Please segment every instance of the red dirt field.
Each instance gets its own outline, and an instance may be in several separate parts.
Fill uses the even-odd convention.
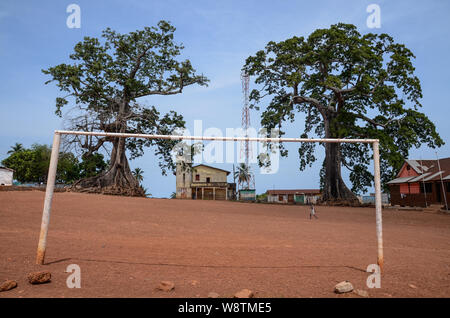
[[[319,220],[310,220],[308,207],[254,204],[249,203],[133,198],[70,193],[55,193],[47,245],[46,265],[40,266],[34,264],[40,226],[44,193],[37,191],[23,192],[0,192],[0,282],[6,279],[17,280],[18,288],[0,293],[0,297],[205,297],[212,291],[226,298],[245,288],[255,291],[255,297],[360,297],[354,293],[338,295],[333,292],[335,284],[348,279],[356,288],[368,291],[370,297],[450,297],[450,216],[423,212],[383,210],[385,268],[380,289],[368,289],[365,282],[370,273],[365,272],[368,265],[377,262],[374,208],[315,207]],[[81,289],[70,289],[65,285],[68,274],[64,272],[69,264],[78,264],[81,269]],[[27,281],[27,273],[37,270],[48,270],[53,274],[51,283],[31,286]],[[163,280],[175,282],[175,289],[170,292],[157,291],[155,287]]]

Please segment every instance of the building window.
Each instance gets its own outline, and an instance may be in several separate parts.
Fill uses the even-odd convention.
[[[183,183],[185,183],[185,177],[186,177],[184,172],[183,175]]]
[[[206,180],[207,183],[210,183],[211,182],[210,177],[207,177]]]
[[[446,182],[446,188],[447,192],[450,192],[450,182]]]
[[[432,193],[432,183],[420,183],[420,192],[423,193]],[[425,188],[424,186],[425,184]]]
[[[278,197],[278,201],[283,201],[284,199],[283,195],[279,195]]]
[[[195,180],[198,181],[200,181],[200,175],[198,174],[195,175]]]
[[[410,170],[410,166],[409,165],[405,168],[409,171]]]

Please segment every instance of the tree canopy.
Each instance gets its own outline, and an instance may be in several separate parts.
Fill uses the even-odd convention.
[[[185,123],[182,116],[173,111],[161,114],[155,106],[148,106],[141,103],[141,98],[148,96],[181,94],[185,87],[196,84],[205,86],[208,81],[205,76],[197,74],[189,60],[179,60],[183,46],[174,41],[175,28],[168,21],[160,21],[156,27],[146,27],[142,30],[121,34],[108,28],[102,34],[103,41],[92,37],[86,37],[74,47],[74,53],[70,55],[71,64],[60,64],[42,71],[52,77],[48,82],[55,81],[58,88],[66,95],[56,98],[56,114],[62,117],[62,109],[71,102],[77,109],[70,121],[70,128],[79,130],[150,134],[172,134],[177,128],[184,127]],[[155,146],[155,151],[163,174],[175,168],[170,152],[176,141],[166,140],[149,140],[102,137],[96,138],[74,139],[86,153],[96,152],[107,143],[113,144],[108,171],[96,177],[83,180],[75,185],[80,188],[91,188],[96,192],[104,192],[103,189],[109,188],[108,193],[132,195],[144,195],[137,180],[133,176],[129,167],[126,151],[134,158],[142,155],[144,147]]]
[[[387,34],[360,34],[354,25],[340,23],[325,29],[318,29],[306,38],[296,36],[280,42],[269,42],[264,49],[247,58],[244,69],[249,75],[254,76],[258,88],[250,93],[251,107],[264,107],[261,120],[262,125],[269,129],[282,126],[289,122],[295,123],[297,114],[303,114],[305,121],[304,128],[298,127],[300,137],[339,138],[374,138],[380,140],[381,172],[383,182],[390,180],[400,167],[412,147],[420,147],[423,143],[432,148],[440,146],[444,143],[437,132],[435,126],[426,115],[420,112],[422,93],[421,85],[413,64],[414,55],[405,45],[397,43]],[[372,157],[368,144],[325,144],[326,151],[323,170],[321,174],[324,178],[324,195],[326,199],[350,198],[340,174],[341,164],[349,169],[353,192],[364,192],[374,179],[368,168]],[[315,144],[304,143],[299,147],[300,169],[303,170],[317,160],[315,153]],[[287,156],[287,151],[282,148],[282,155]]]

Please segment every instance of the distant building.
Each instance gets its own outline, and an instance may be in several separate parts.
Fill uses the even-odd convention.
[[[268,190],[267,193],[268,195],[266,200],[270,203],[280,203],[289,204],[287,203],[296,204],[310,204],[310,203],[314,204],[321,198],[321,193],[319,189],[296,189],[292,190]]]
[[[239,200],[242,201],[255,201],[256,199],[256,194],[255,189],[243,189],[239,190]]]
[[[391,204],[403,206],[424,206],[432,204],[445,204],[444,194],[449,204],[450,197],[450,158],[445,158],[440,160],[438,165],[438,160],[406,160],[399,172],[396,178],[388,182],[390,190]],[[441,169],[439,171],[439,164]],[[444,187],[441,186],[443,182]]]
[[[358,198],[360,198],[360,202],[364,204],[375,204],[375,193],[371,193],[370,195],[365,195]],[[390,202],[390,197],[388,193],[381,193],[382,204],[384,205],[388,205]]]
[[[177,163],[176,174],[176,199],[221,200],[228,200],[235,199],[236,193],[236,185],[233,183],[227,183],[227,176],[231,173],[225,170],[201,164],[195,166],[183,165],[183,163]]]
[[[4,185],[9,186],[13,185],[13,177],[14,171],[15,170],[4,167],[2,167],[0,165],[0,185]]]

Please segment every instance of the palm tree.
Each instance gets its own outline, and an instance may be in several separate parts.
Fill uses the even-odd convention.
[[[21,151],[24,150],[23,145],[20,143],[15,143],[15,145],[13,146],[11,146],[11,150],[8,151],[7,154],[13,154]]]
[[[234,174],[235,179],[237,179],[239,184],[243,184],[246,183],[248,188],[251,181],[252,177],[251,173],[249,169],[249,166],[244,163],[241,163],[238,167]]]
[[[143,176],[144,171],[140,168],[135,168],[132,172],[133,175],[139,183],[140,184],[143,180],[144,177]]]

